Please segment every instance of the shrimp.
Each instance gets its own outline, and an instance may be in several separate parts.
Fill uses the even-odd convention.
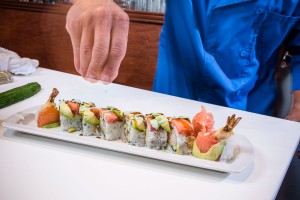
[[[56,107],[56,105],[54,101],[55,97],[58,95],[59,91],[55,88],[53,88],[52,92],[49,97],[47,101],[38,112],[37,121],[37,126],[40,127],[41,127],[55,123],[61,122],[60,121],[60,115],[59,111]]]

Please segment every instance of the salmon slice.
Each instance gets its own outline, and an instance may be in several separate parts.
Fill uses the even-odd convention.
[[[100,110],[96,108],[91,108],[90,111],[93,112],[98,119],[100,118]]]
[[[171,120],[171,124],[177,128],[179,134],[187,136],[193,135],[193,128],[192,124],[189,120],[185,119],[178,119],[180,118],[176,119],[178,118]]]
[[[67,104],[70,108],[74,116],[79,114],[79,111],[80,103],[71,101],[67,101]]]
[[[37,120],[37,126],[39,127],[43,127],[43,126],[58,122],[60,122],[60,113],[58,109],[57,110],[56,105],[54,101],[55,98],[58,94],[59,93],[57,89],[55,88],[53,88],[52,92],[49,97],[47,101],[39,111],[38,113]]]
[[[118,121],[122,121],[118,116],[117,114],[112,111],[109,110],[105,108],[100,108],[99,111],[100,115],[104,115],[104,120],[105,118],[106,123],[110,124],[114,123]]]
[[[210,149],[212,145],[217,144],[219,141],[214,138],[212,134],[205,135],[201,133],[199,133],[195,141],[196,141],[196,144],[201,153],[206,153]]]
[[[49,106],[47,107],[46,107],[39,112],[37,120],[37,125],[38,127],[42,127],[46,125],[58,122],[60,122],[60,114],[59,109],[58,111],[55,107]]]

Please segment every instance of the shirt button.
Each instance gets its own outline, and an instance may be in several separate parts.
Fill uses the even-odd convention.
[[[249,54],[245,51],[241,51],[240,54],[241,57],[247,57],[247,54]]]
[[[240,77],[243,77],[241,78],[246,77],[247,77],[247,73],[246,72],[242,72],[240,75]]]
[[[241,90],[239,90],[236,92],[236,96],[239,96],[241,94]]]
[[[263,10],[262,8],[258,8],[256,11],[257,14],[260,14],[264,11]]]

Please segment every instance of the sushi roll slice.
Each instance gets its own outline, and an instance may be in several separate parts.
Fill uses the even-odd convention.
[[[171,132],[169,135],[168,139],[168,143],[171,147],[174,153],[184,155],[190,155],[192,152],[193,145],[195,138],[192,124],[189,118],[185,117],[173,117],[170,121],[171,128]]]
[[[168,133],[172,132],[171,131],[169,121],[167,117],[162,114],[158,113],[154,113],[146,116],[147,126],[146,133],[146,137],[145,142],[146,140],[146,146],[151,149],[156,149],[158,150],[165,149],[167,145]]]
[[[103,108],[99,109],[100,113],[100,130],[101,136],[102,136],[107,140],[111,141],[113,140],[117,140],[121,138],[121,134],[124,130],[124,117],[122,111],[119,110],[119,109],[112,107],[106,107],[108,108]]]
[[[37,126],[39,127],[48,128],[52,128],[56,127],[60,125],[60,113],[58,109],[57,110],[56,105],[54,101],[55,97],[58,95],[59,91],[55,88],[53,88],[52,92],[46,103],[44,104],[38,112],[37,117]]]
[[[133,112],[129,113],[125,113],[124,115],[125,119],[125,128],[124,133],[126,140],[126,142],[130,144],[136,146],[143,147],[145,146],[146,128],[146,123],[145,116],[138,112]]]
[[[83,111],[82,118],[82,132],[83,136],[98,136],[99,134],[98,128],[99,124],[100,113],[98,109],[96,108],[89,108],[91,109],[86,109]]]
[[[99,124],[99,110],[95,107],[95,103],[91,102],[82,102],[79,108],[79,112],[82,116],[82,135],[85,136],[94,136],[92,135],[98,136],[99,134],[98,128]]]
[[[234,134],[233,129],[239,122],[241,119],[241,117],[235,118],[235,115],[233,115],[227,119],[227,124],[222,128],[218,130],[209,132],[207,133],[203,133],[199,132],[194,142],[192,154],[195,157],[204,159],[209,160],[216,161],[220,159],[221,155],[226,144],[228,139]],[[226,156],[229,158],[233,158],[233,156]]]
[[[60,121],[61,127],[63,131],[73,132],[82,130],[82,117],[79,112],[79,108],[81,104],[80,101],[74,99],[70,101],[60,100],[59,105],[60,117]]]

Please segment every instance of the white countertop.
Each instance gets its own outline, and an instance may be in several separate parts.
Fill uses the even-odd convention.
[[[13,83],[0,85],[0,92],[35,81],[41,84],[42,90],[36,95],[26,100],[0,110],[0,122],[17,112],[34,106],[44,104],[54,86],[60,91],[58,99],[70,99],[75,98],[85,101],[93,101],[99,107],[111,105],[124,110],[135,110],[143,113],[162,112],[168,115],[178,115],[191,116],[200,111],[200,106],[205,105],[206,109],[214,114],[217,128],[223,126],[228,116],[234,113],[243,118],[235,130],[236,134],[240,134],[248,138],[255,150],[254,161],[243,171],[239,173],[223,173],[130,155],[31,135],[16,131],[10,130],[0,126],[0,199],[7,200],[17,200],[24,199],[37,200],[70,199],[74,200],[81,199],[174,199],[256,199],[274,199],[282,182],[300,138],[300,123],[293,122],[213,105],[169,96],[114,84],[107,85],[87,83],[81,77],[55,71],[39,68],[37,72],[29,76],[16,76]]]

